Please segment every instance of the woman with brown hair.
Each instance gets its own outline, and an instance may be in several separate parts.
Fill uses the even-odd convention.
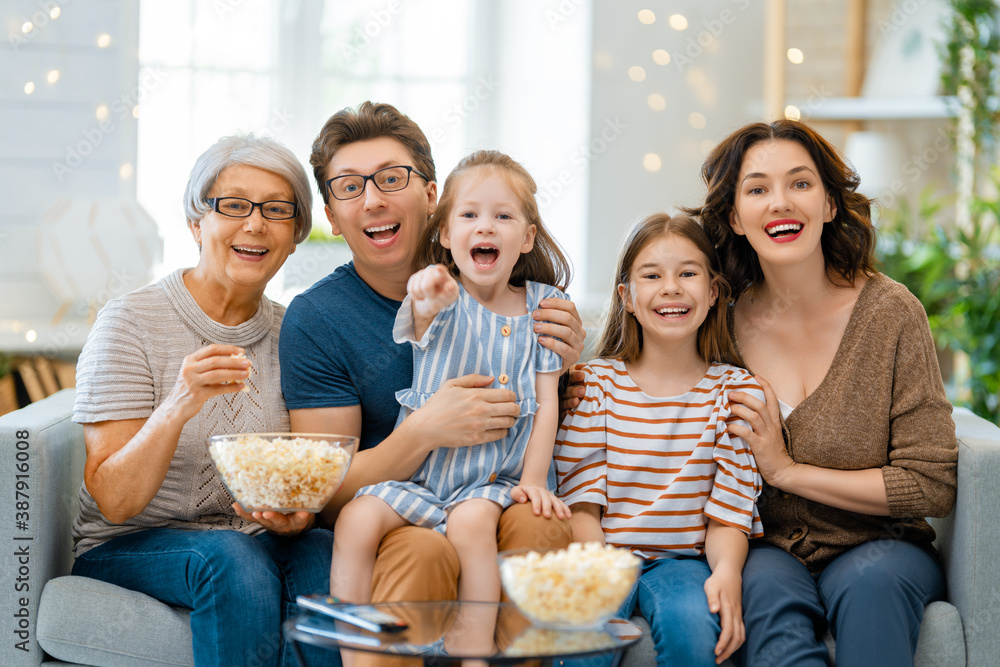
[[[698,215],[721,253],[725,274],[733,288],[732,329],[740,353],[765,390],[765,401],[733,391],[734,411],[751,426],[732,425],[729,430],[749,442],[768,488],[759,501],[765,536],[751,547],[742,576],[747,639],[742,652],[745,665],[827,665],[827,651],[820,638],[827,624],[837,641],[837,665],[911,665],[925,605],[943,596],[945,580],[931,543],[935,533],[923,517],[948,515],[955,499],[957,443],[926,316],[917,298],[875,269],[871,201],[857,191],[858,177],[826,140],[802,123],[785,120],[747,125],[726,138],[710,153],[701,171],[708,188],[705,206],[688,212]]]

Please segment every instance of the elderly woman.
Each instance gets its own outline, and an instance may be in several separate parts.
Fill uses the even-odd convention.
[[[280,624],[293,611],[296,594],[328,591],[332,534],[324,530],[301,531],[313,522],[310,514],[245,513],[232,501],[208,458],[206,438],[219,433],[288,431],[289,421],[280,387],[278,335],[284,308],[264,297],[265,286],[311,229],[311,196],[306,173],[290,150],[273,141],[248,135],[223,138],[197,159],[185,192],[185,213],[200,255],[197,267],[177,270],[159,282],[109,302],[100,313],[79,361],[74,421],[83,424],[87,453],[79,514],[73,526],[76,560],[72,572],[139,591],[172,605],[189,608],[196,665],[292,664],[292,656],[281,640]]]

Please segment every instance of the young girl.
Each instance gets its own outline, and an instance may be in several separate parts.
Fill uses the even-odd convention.
[[[520,163],[497,151],[479,151],[463,159],[449,176],[417,257],[426,267],[409,278],[408,294],[397,315],[393,337],[397,342],[410,341],[414,349],[413,388],[396,393],[402,408],[398,422],[422,405],[446,380],[471,373],[495,377],[495,386],[515,392],[521,415],[505,438],[488,444],[434,450],[410,481],[392,481],[362,488],[341,512],[336,524],[331,575],[332,595],[353,602],[369,601],[373,566],[379,542],[390,530],[410,524],[433,528],[445,534],[455,548],[460,564],[459,599],[493,601],[500,599],[500,580],[496,562],[497,524],[502,510],[514,503],[532,502],[536,514],[569,518],[569,511],[553,493],[555,479],[550,474],[553,446],[558,423],[558,379],[562,358],[538,344],[530,314],[542,299],[566,296],[551,284],[565,285],[569,280],[569,264],[542,224],[535,200],[536,184]]]
[[[743,641],[741,610],[741,573],[750,538],[763,534],[755,503],[762,485],[747,443],[726,431],[736,418],[730,412],[729,393],[732,389],[763,397],[758,383],[743,369],[729,337],[727,323],[727,285],[720,275],[717,255],[703,229],[689,217],[655,214],[640,222],[627,238],[618,261],[615,290],[596,360],[584,367],[586,393],[579,406],[567,415],[558,433],[555,454],[561,499],[572,509],[571,524],[576,542],[596,541],[630,549],[646,561],[637,587],[618,613],[627,618],[636,606],[650,623],[659,665],[710,665],[724,661]]]

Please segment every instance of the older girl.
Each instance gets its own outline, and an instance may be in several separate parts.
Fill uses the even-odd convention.
[[[703,229],[689,217],[656,214],[640,222],[625,241],[616,272],[616,287],[600,344],[599,359],[583,367],[586,394],[577,408],[567,415],[557,436],[556,455],[560,496],[571,509],[574,541],[596,541],[630,549],[646,561],[637,588],[619,612],[627,618],[636,607],[650,623],[659,665],[709,666],[724,661],[742,643],[741,574],[749,538],[762,534],[755,503],[762,483],[745,440],[726,430],[744,422],[731,412],[730,391],[764,398],[758,383],[739,364],[727,330],[727,287],[719,272],[717,256]]]
[[[764,387],[766,402],[746,393],[732,393],[733,411],[750,425],[731,425],[730,431],[750,442],[762,475],[771,488],[760,504],[765,536],[750,552],[744,572],[744,598],[747,639],[742,656],[749,665],[827,665],[827,651],[820,638],[828,625],[837,641],[837,667],[856,665],[912,665],[924,606],[944,595],[944,577],[931,544],[935,534],[923,517],[948,515],[955,499],[957,450],[955,433],[924,309],[904,287],[874,270],[874,235],[868,199],[856,191],[859,179],[827,141],[801,122],[781,121],[748,125],[729,136],[712,151],[701,170],[709,192],[699,214],[723,257],[726,275],[733,286],[735,339],[744,359]]]

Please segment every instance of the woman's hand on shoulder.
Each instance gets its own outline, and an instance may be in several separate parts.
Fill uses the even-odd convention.
[[[751,448],[760,474],[767,483],[777,488],[783,488],[783,480],[796,465],[786,449],[782,430],[777,398],[773,390],[764,378],[755,376],[764,392],[765,401],[741,391],[730,391],[731,413],[745,421],[750,427],[740,424],[732,424],[727,428],[730,435],[743,438]]]
[[[432,319],[439,312],[452,303],[458,298],[459,291],[457,281],[442,264],[433,264],[411,275],[407,283],[407,291],[411,298],[415,318],[427,318]]]
[[[184,358],[177,379],[164,404],[170,411],[174,411],[185,422],[197,414],[207,399],[221,394],[238,392],[244,389],[245,385],[244,381],[249,377],[250,361],[242,356],[244,350],[238,346],[218,344],[211,344],[200,349]]]
[[[269,511],[248,513],[242,509],[238,503],[233,503],[232,507],[237,515],[246,520],[260,524],[269,532],[283,536],[294,536],[312,528],[316,524],[316,514],[304,511],[288,513],[273,512]]]
[[[548,298],[540,300],[539,308],[532,313],[535,321],[534,330],[539,336],[539,344],[557,353],[563,360],[562,368],[564,372],[578,362],[583,352],[586,335],[581,318],[574,303],[567,299]]]

